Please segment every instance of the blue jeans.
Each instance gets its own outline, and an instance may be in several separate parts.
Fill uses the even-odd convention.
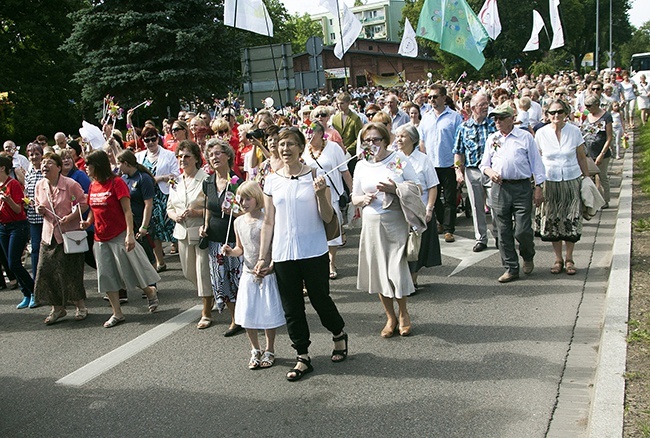
[[[15,274],[24,296],[29,297],[33,295],[34,287],[34,281],[22,264],[21,258],[29,237],[29,225],[27,220],[0,224],[0,245],[7,259],[10,270]]]
[[[31,245],[31,264],[32,276],[35,281],[36,276],[40,249],[43,224],[41,223],[34,224],[30,223],[29,226]]]

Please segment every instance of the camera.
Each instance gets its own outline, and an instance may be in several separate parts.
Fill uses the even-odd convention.
[[[262,139],[266,137],[265,133],[263,129],[256,129],[246,133],[246,138],[251,139],[253,138],[258,139]]]

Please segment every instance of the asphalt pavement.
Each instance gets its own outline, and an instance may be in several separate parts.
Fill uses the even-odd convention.
[[[423,270],[419,280],[424,287],[408,302],[414,329],[411,337],[380,338],[385,319],[378,297],[356,290],[358,230],[348,230],[348,244],[338,252],[339,279],[331,281],[332,296],[343,315],[350,338],[348,361],[333,364],[329,358],[334,343],[307,302],[312,341],[310,352],[315,371],[298,382],[287,382],[284,375],[296,360],[284,327],[278,331],[275,367],[251,372],[247,367],[250,347],[244,334],[229,338],[222,336],[229,322],[228,314],[217,315],[211,329],[197,330],[199,298],[182,275],[177,256],[167,256],[168,271],[161,274],[159,311],[150,315],[138,291],[129,292],[129,303],[124,305],[126,323],[107,330],[101,325],[110,315],[109,305],[96,293],[95,272],[89,268],[85,274],[90,315],[85,321],[75,322],[70,315],[55,326],[43,325],[48,308],[15,310],[21,294],[17,291],[0,290],[0,435],[8,437],[57,436],[239,436],[508,437],[565,437],[596,436],[602,429],[593,419],[606,423],[618,415],[619,403],[605,395],[605,408],[592,414],[599,392],[598,381],[610,381],[598,365],[604,361],[601,339],[605,318],[618,215],[618,195],[624,168],[632,165],[629,159],[612,162],[612,206],[584,224],[584,233],[574,252],[578,275],[550,274],[553,258],[552,245],[536,240],[535,272],[509,284],[499,284],[496,279],[504,272],[492,238],[480,258],[470,250],[474,243],[471,220],[459,214],[455,244],[442,241],[443,266]]]

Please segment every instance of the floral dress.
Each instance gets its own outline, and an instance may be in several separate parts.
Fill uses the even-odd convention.
[[[152,214],[151,227],[151,231],[150,233],[154,239],[169,242],[176,242],[176,240],[173,236],[173,230],[176,223],[167,216],[166,207],[167,207],[168,195],[163,193],[156,183]],[[143,164],[154,176],[156,173],[157,162],[151,163],[148,158],[144,158]]]

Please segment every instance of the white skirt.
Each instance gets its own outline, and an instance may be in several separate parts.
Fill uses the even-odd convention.
[[[261,285],[254,280],[256,276],[244,268],[241,276],[237,296],[237,303],[235,307],[235,323],[247,329],[272,329],[277,328],[286,324],[283,307],[282,306],[275,273],[264,276]]]

